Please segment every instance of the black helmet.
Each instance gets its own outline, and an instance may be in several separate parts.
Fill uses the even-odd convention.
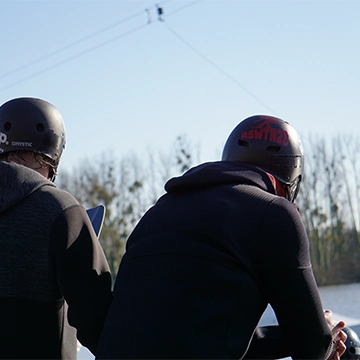
[[[283,184],[287,200],[294,201],[297,195],[303,171],[304,159],[302,143],[295,129],[287,122],[281,119],[275,117],[263,115],[256,115],[245,119],[237,125],[228,138],[224,147],[222,156],[222,160],[233,161],[237,161],[256,166],[271,174]]]
[[[35,98],[24,97],[13,99],[3,104],[0,108],[0,154],[20,150],[29,151],[42,154],[51,159],[55,172],[59,162],[60,158],[65,145],[65,129],[62,116],[56,107],[49,103],[43,100]]]
[[[342,356],[341,357],[342,360],[359,360],[360,358],[360,341],[358,336],[356,332],[352,329],[348,327],[344,327],[343,330],[346,334],[347,338],[345,342],[346,350]]]

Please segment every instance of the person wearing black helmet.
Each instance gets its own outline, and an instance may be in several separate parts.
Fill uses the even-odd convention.
[[[36,98],[25,97],[9,100],[0,107],[0,312],[0,359],[77,359],[77,339],[95,354],[98,340],[108,308],[112,299],[110,270],[106,259],[85,210],[72,195],[56,187],[54,181],[59,163],[65,144],[65,129],[62,116],[56,107],[46,101]]]
[[[296,131],[286,121],[268,116],[253,116],[241,122],[230,135],[225,145],[221,161],[204,163],[192,168],[181,176],[170,179],[165,186],[166,192],[140,220],[128,239],[125,252],[118,271],[114,289],[114,296],[99,343],[97,359],[161,358],[204,359],[280,358],[290,356],[294,359],[337,359],[344,351],[343,322],[334,322],[329,311],[324,313],[310,263],[308,240],[295,202],[303,172],[303,149]],[[268,304],[272,305],[280,326],[256,328]]]

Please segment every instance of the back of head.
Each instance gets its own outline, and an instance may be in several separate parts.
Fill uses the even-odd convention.
[[[256,115],[245,119],[236,126],[228,138],[224,147],[222,156],[222,160],[231,161],[237,161],[256,166],[271,174],[283,184],[287,200],[294,201],[297,195],[303,172],[304,160],[303,149],[301,141],[295,129],[287,122],[281,119],[275,117],[263,115]]]
[[[61,157],[66,141],[65,128],[62,116],[56,107],[44,100],[36,98],[26,97],[12,99],[0,106],[0,154],[4,154],[16,151],[28,151],[43,155],[50,159],[52,165],[55,173]]]

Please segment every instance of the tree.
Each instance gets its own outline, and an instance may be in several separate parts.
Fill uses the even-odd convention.
[[[310,136],[305,143],[305,170],[297,202],[310,242],[310,252],[315,275],[319,285],[327,285],[360,280],[360,244],[358,231],[360,208],[359,166],[360,162],[358,149],[360,144],[358,140],[351,137],[336,137],[330,140],[319,136]],[[60,186],[74,194],[86,208],[101,204],[106,206],[106,215],[100,239],[109,262],[113,277],[115,277],[124,252],[127,239],[141,217],[157,200],[164,192],[164,185],[170,177],[181,175],[194,164],[194,148],[185,136],[178,136],[168,152],[162,152],[148,149],[146,156],[130,153],[120,159],[110,156],[101,155],[101,161],[83,161],[73,173],[62,171],[59,177]]]
[[[90,162],[86,160],[77,167],[77,171],[73,173],[63,170],[59,176],[60,184],[59,186],[73,194],[85,208],[90,208],[100,204],[106,206],[106,213],[102,230],[99,239],[103,247],[109,263],[110,269],[114,275],[117,264],[117,259],[124,246],[119,233],[116,215],[116,203],[119,193],[117,186],[117,178],[115,172],[116,167],[114,159],[108,159],[104,158],[101,162]]]
[[[311,256],[315,275],[320,286],[350,281],[359,277],[359,266],[355,265],[355,274],[348,265],[355,258],[360,249],[357,244],[358,232],[355,226],[355,213],[353,200],[358,198],[356,194],[357,189],[351,181],[352,173],[344,148],[348,146],[343,137],[336,137],[328,140],[319,136],[308,138],[304,148],[309,150],[305,154],[305,172],[298,200],[302,216],[310,242]]]
[[[99,238],[109,263],[114,280],[125,249],[126,240],[141,217],[150,206],[154,204],[163,191],[164,183],[172,176],[181,174],[191,166],[193,157],[188,149],[188,143],[185,137],[179,136],[172,147],[170,152],[164,153],[153,151],[148,151],[147,161],[133,152],[118,160],[112,155],[101,154],[100,160],[82,161],[80,165],[76,167],[76,171],[72,172],[61,170],[58,185],[76,196],[78,200],[86,209],[101,204],[106,207],[106,214],[102,230]]]

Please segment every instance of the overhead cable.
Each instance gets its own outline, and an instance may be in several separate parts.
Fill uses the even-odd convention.
[[[222,68],[199,51],[183,37],[181,36],[173,29],[166,23],[165,24],[166,26],[169,31],[178,39],[191,50],[195,53],[214,68],[225,76],[229,79],[244,91],[250,96],[271,112],[271,113],[275,114],[277,113],[273,110],[266,104],[257,96],[248,89],[235,78],[230,74],[222,69]]]
[[[95,50],[127,36],[144,28],[151,24],[151,20],[148,16],[148,22],[132,29],[101,43],[76,54],[56,63],[31,74],[0,88],[0,92],[17,85],[37,76],[60,66],[84,55]],[[55,51],[29,63],[24,65],[5,74],[1,77],[4,77],[35,64],[45,59],[61,52],[80,43],[123,23],[144,14],[145,12],[141,11],[130,16],[89,35],[63,47]],[[191,6],[203,0],[197,0],[182,6],[166,16],[170,16]],[[153,7],[158,9],[160,4],[164,4],[173,0],[165,0]],[[149,17],[148,9],[145,9]]]
[[[143,15],[143,10],[142,10],[120,20],[114,23],[92,33],[72,42],[49,53],[35,59],[25,64],[20,66],[0,75],[0,79],[2,79],[36,64],[73,47],[110,30],[138,17]],[[174,0],[164,0],[160,4],[164,4]],[[145,11],[149,12],[149,9],[145,9]],[[97,47],[93,47],[92,50],[93,50]],[[153,8],[157,7],[155,5]],[[147,23],[150,24],[151,21]]]
[[[133,29],[119,35],[99,44],[74,55],[56,63],[31,74],[3,87],[0,87],[0,91],[3,91],[13,86],[17,85],[37,76],[71,61],[106,45],[138,31],[148,26],[147,24],[143,24]]]

